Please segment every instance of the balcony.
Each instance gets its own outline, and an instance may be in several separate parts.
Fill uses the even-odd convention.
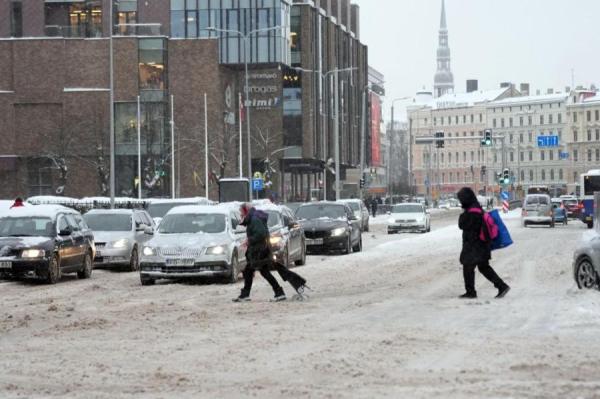
[[[147,23],[143,24],[139,23],[127,23],[125,24],[121,24],[115,25],[114,31],[114,35],[119,36],[163,36],[161,23]]]
[[[45,36],[50,37],[78,38],[97,38],[102,37],[102,31],[101,26],[84,24],[79,25],[70,25],[66,26],[54,25],[46,25],[44,30]]]

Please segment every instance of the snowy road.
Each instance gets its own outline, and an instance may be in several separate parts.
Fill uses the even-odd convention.
[[[504,300],[493,300],[496,290],[478,274],[479,300],[461,301],[456,297],[463,292],[461,270],[457,260],[460,249],[460,234],[454,217],[432,220],[432,233],[387,236],[381,224],[365,235],[365,252],[348,256],[310,256],[308,266],[297,269],[316,290],[309,302],[268,303],[271,293],[265,283],[258,277],[251,304],[232,304],[229,300],[238,294],[241,285],[162,284],[142,288],[135,274],[95,270],[91,280],[68,279],[55,286],[0,281],[0,397],[111,398],[301,398],[432,398],[600,398],[600,293],[577,291],[570,272],[573,248],[587,230],[578,222],[555,228],[522,229],[517,218],[506,220],[516,242],[513,247],[494,254],[493,267],[514,288]]]

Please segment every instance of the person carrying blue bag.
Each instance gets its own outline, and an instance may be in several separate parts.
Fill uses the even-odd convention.
[[[459,227],[462,231],[462,238],[463,244],[460,256],[460,261],[463,266],[463,275],[466,293],[459,297],[463,299],[477,298],[477,293],[475,289],[475,269],[477,268],[498,290],[497,298],[502,298],[509,292],[510,288],[497,274],[490,265],[492,249],[504,248],[512,243],[508,231],[495,210],[487,214],[480,205],[474,192],[466,186],[458,192],[457,197],[464,211],[459,218]],[[500,223],[495,222],[494,211]]]

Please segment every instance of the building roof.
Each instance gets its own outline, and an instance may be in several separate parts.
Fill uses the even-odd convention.
[[[600,93],[596,93],[596,95],[592,97],[587,98],[583,100],[583,103],[600,103]]]
[[[557,93],[553,94],[539,95],[533,96],[529,96],[511,97],[495,101],[491,105],[506,105],[530,103],[544,103],[560,101],[565,101],[569,95],[561,93]]]
[[[409,109],[416,107],[420,108],[427,107],[438,110],[445,109],[460,108],[471,107],[478,104],[495,101],[508,91],[510,87],[484,91],[476,91],[468,93],[449,93],[442,96],[426,102],[420,103],[415,102],[409,105]]]

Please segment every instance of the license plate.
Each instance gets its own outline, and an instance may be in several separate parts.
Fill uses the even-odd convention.
[[[11,269],[12,267],[12,262],[2,261],[0,261],[0,269]]]
[[[324,241],[323,239],[309,239],[306,241],[306,245],[312,246],[313,245],[323,245]]]
[[[193,266],[195,262],[194,259],[167,259],[166,261],[166,265],[169,266]]]

